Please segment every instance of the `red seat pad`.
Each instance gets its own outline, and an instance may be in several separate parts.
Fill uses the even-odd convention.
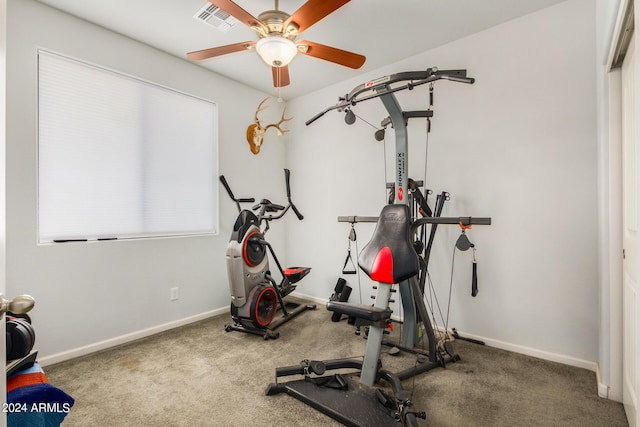
[[[394,284],[393,265],[393,259],[391,251],[389,247],[386,246],[381,248],[375,258],[371,269],[370,276],[372,280],[389,284]]]
[[[359,265],[366,274],[373,280],[389,284],[399,283],[417,274],[419,270],[418,258],[411,240],[411,219],[408,205],[393,204],[385,206],[382,210],[372,237],[369,243],[364,247],[359,256]]]

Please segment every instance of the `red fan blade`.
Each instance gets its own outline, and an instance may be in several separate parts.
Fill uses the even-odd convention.
[[[287,28],[288,25],[293,22],[298,26],[298,32],[300,33],[344,5],[351,0],[309,0],[304,4],[285,21],[283,28]]]
[[[208,0],[210,3],[228,13],[241,22],[250,27],[258,27],[265,28],[264,24],[252,15],[232,1],[230,0]]]
[[[281,67],[272,67],[272,73],[273,77],[274,87],[282,87],[286,86],[290,84],[290,79],[289,75],[288,66],[283,66]]]
[[[187,53],[187,58],[194,60],[202,60],[231,53],[242,51],[250,48],[256,43],[252,41],[248,41],[246,42],[238,43],[206,49]]]
[[[362,55],[351,52],[305,40],[303,41],[295,42],[298,46],[302,45],[307,47],[307,49],[299,49],[299,53],[328,61],[341,65],[355,69],[359,68],[364,64],[366,57]]]

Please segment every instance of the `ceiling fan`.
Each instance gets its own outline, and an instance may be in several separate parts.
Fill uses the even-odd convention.
[[[351,52],[305,40],[296,41],[297,37],[306,29],[349,2],[351,0],[309,0],[291,15],[278,9],[278,0],[275,0],[275,8],[261,13],[257,19],[239,6],[233,0],[207,0],[212,4],[235,18],[257,32],[259,41],[249,41],[189,52],[186,57],[195,60],[202,60],[214,57],[255,48],[260,56],[272,69],[274,87],[288,86],[290,82],[288,64],[298,53],[324,60],[355,69],[360,68],[366,60],[364,56]]]

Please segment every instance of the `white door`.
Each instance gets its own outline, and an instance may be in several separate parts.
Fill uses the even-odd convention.
[[[640,330],[638,326],[638,310],[640,294],[638,287],[640,280],[639,274],[640,260],[638,228],[638,157],[640,153],[638,149],[638,139],[640,132],[636,131],[639,121],[636,114],[640,113],[637,100],[636,75],[638,70],[634,56],[635,43],[632,39],[622,67],[622,104],[623,168],[623,322],[623,402],[630,426],[635,427],[640,425],[637,413],[637,404],[639,381],[638,357],[640,353],[638,349],[639,341],[637,335]]]

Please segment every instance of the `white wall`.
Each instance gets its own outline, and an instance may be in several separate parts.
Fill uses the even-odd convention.
[[[476,34],[371,73],[293,100],[290,105],[298,117],[310,118],[362,82],[388,74],[437,66],[442,69],[466,68],[478,81],[472,86],[441,82],[435,87],[435,115],[429,143],[427,186],[437,192],[447,190],[453,195],[443,215],[492,216],[492,227],[475,227],[469,234],[478,249],[480,292],[476,299],[470,296],[470,253],[458,254],[449,326],[498,346],[593,369],[598,358],[598,292],[596,184],[595,4],[593,0],[571,0]],[[342,114],[332,112],[307,128],[299,120],[293,127],[287,159],[293,171],[304,177],[294,184],[308,215],[303,223],[291,224],[287,248],[304,264],[315,268],[299,292],[327,299],[339,275],[345,253],[348,226],[335,221],[338,215],[377,215],[384,203],[383,146],[373,139],[373,129],[359,120],[352,128],[345,125]],[[430,269],[441,301],[446,301],[451,265],[451,250],[460,230],[453,227],[439,229]],[[410,177],[423,179],[425,140],[424,123],[410,123]],[[423,109],[429,104],[426,86],[397,94],[404,110]],[[375,125],[387,115],[378,99],[357,105],[354,112]],[[360,226],[361,247],[367,240],[373,227]],[[388,153],[393,150],[393,138],[388,131]],[[386,180],[393,181],[390,162]],[[353,276],[345,277],[357,287]]]
[[[275,138],[268,138],[259,158],[250,153],[244,135],[246,127],[252,122],[255,107],[265,94],[209,72],[202,68],[30,0],[8,0],[7,25],[6,163],[7,293],[10,297],[24,292],[33,295],[37,302],[32,314],[37,333],[37,345],[42,360],[51,362],[117,342],[120,337],[137,336],[180,321],[208,314],[215,309],[227,309],[229,300],[224,253],[236,213],[235,208],[221,188],[220,235],[213,237],[196,237],[84,243],[37,245],[37,74],[36,49],[41,47],[129,74],[217,102],[219,109],[219,144],[220,172],[226,175],[235,192],[242,196],[270,197],[275,201],[284,199],[283,172],[286,146]],[[169,302],[169,288],[180,286],[180,300]],[[284,241],[283,232],[276,229],[270,234],[276,245]]]
[[[590,368],[598,357],[598,311],[596,189],[595,9],[593,0],[571,0],[289,102],[288,111],[295,117],[284,143],[272,137],[258,157],[251,155],[244,140],[244,129],[252,121],[254,108],[265,95],[139,43],[28,0],[8,0],[7,57],[7,177],[7,294],[31,293],[38,301],[33,313],[41,355],[53,361],[113,342],[121,337],[229,307],[224,252],[235,214],[235,206],[221,193],[221,231],[220,236],[38,246],[36,242],[37,104],[36,47],[43,47],[217,101],[220,113],[220,171],[228,177],[236,194],[283,201],[282,168],[287,165],[292,171],[294,200],[305,215],[304,222],[286,218],[287,238],[281,225],[269,233],[285,264],[313,266],[312,274],[301,283],[298,291],[324,300],[331,294],[345,255],[348,225],[336,223],[337,215],[377,215],[385,200],[384,182],[393,180],[392,162],[388,161],[387,178],[383,177],[383,145],[373,140],[373,129],[361,121],[348,128],[340,114],[332,112],[308,128],[302,122],[336,101],[338,97],[369,78],[436,65],[441,68],[466,68],[478,81],[472,86],[443,82],[436,84],[433,129],[429,139],[428,188],[453,194],[443,215],[493,216],[492,227],[476,227],[468,233],[479,250],[480,295],[470,298],[470,253],[458,254],[450,326],[491,344]],[[442,302],[447,297],[452,247],[459,230],[442,226],[433,253],[431,272]],[[424,123],[410,123],[410,173],[415,179],[423,179],[425,142]],[[404,109],[425,109],[428,101],[426,86],[397,95]],[[354,112],[375,125],[387,115],[378,100],[357,105]],[[360,249],[374,227],[358,225]],[[180,285],[180,301],[169,302],[169,287]],[[387,132],[387,156],[393,151],[392,131]]]

